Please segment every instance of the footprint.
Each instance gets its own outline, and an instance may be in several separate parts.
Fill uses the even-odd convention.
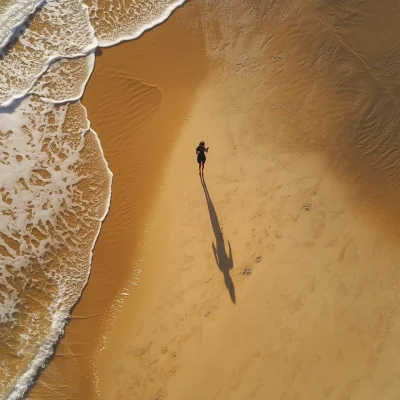
[[[250,266],[246,266],[240,270],[239,274],[243,275],[244,276],[250,276],[252,273],[252,268]]]
[[[167,378],[170,379],[175,375],[176,375],[178,368],[178,367],[176,364],[168,373],[169,377]]]
[[[160,388],[160,391],[159,389],[153,398],[153,400],[160,400],[164,399],[164,393]]]
[[[152,345],[152,342],[148,342],[150,343],[146,346],[140,348],[133,352],[139,358],[141,358],[145,356],[149,351]]]

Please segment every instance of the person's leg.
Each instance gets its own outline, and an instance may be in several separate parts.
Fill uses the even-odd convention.
[[[204,177],[204,168],[205,164],[206,163],[202,162],[202,174]]]
[[[199,176],[201,176],[201,167],[202,163],[200,161],[199,163]]]

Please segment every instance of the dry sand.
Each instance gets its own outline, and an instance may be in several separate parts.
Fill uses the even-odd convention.
[[[156,129],[170,120],[171,136],[179,135],[175,146],[168,146],[169,140],[146,147],[138,165],[171,154],[163,172],[161,189],[144,235],[142,223],[133,237],[122,237],[116,226],[140,205],[124,206],[113,197],[116,218],[106,223],[101,234],[108,239],[96,246],[94,270],[101,251],[104,256],[121,238],[131,244],[144,239],[139,285],[130,292],[116,320],[107,346],[95,358],[100,399],[178,400],[309,399],[398,399],[400,392],[398,365],[399,305],[398,230],[399,152],[398,69],[400,54],[379,37],[384,28],[390,38],[397,37],[397,20],[371,0],[363,3],[363,13],[355,4],[329,7],[323,2],[254,2],[252,9],[238,1],[218,3],[192,0],[169,20],[148,34],[170,43],[176,55],[195,67],[198,54],[210,64],[194,74],[175,71],[166,62],[174,57],[161,45],[156,49],[167,56],[158,65],[146,58],[145,45],[133,54],[143,58],[144,71],[132,73],[137,64],[132,58],[135,42],[112,49],[97,60],[96,91],[108,80],[99,71],[104,59],[104,71],[113,77],[130,75],[175,94],[144,127],[158,138]],[[108,126],[133,124],[128,111],[133,96],[129,95],[120,103],[109,102],[119,113],[107,113],[100,95],[93,95],[93,111],[98,107],[99,127],[93,124],[102,141],[111,168],[114,153],[115,167],[128,180],[137,176],[134,168],[127,172],[121,154],[132,143],[117,141],[114,148],[101,133],[108,115],[114,117]],[[137,200],[134,191],[146,190],[148,170],[156,183],[161,169],[146,167],[143,188],[126,182],[119,188],[126,205]],[[210,146],[205,172],[205,185],[198,179],[194,148],[201,139]],[[156,109],[157,93],[146,86],[146,111],[150,116]],[[125,243],[118,252],[118,260],[127,259],[127,267],[136,260],[135,250],[127,256]],[[163,107],[179,110],[178,118],[161,119]],[[382,54],[391,55],[391,65],[382,61]],[[180,92],[190,85],[185,102]],[[172,34],[178,25],[182,41]],[[165,72],[162,85],[155,77]],[[154,199],[154,184],[147,189]],[[134,80],[132,87],[143,87]],[[145,43],[146,35],[136,43]]]
[[[388,398],[397,393],[396,356],[396,326],[389,328],[396,315],[397,299],[395,288],[398,281],[395,264],[398,250],[372,227],[356,220],[353,191],[324,171],[322,160],[311,157],[303,159],[296,154],[284,153],[273,145],[261,151],[248,143],[238,131],[234,132],[240,153],[237,169],[227,164],[232,157],[232,147],[224,134],[223,121],[214,116],[213,123],[220,133],[214,133],[206,177],[209,196],[208,202],[194,170],[182,172],[182,165],[194,160],[187,150],[198,135],[197,129],[206,128],[207,114],[215,114],[209,102],[218,95],[213,88],[203,91],[177,149],[180,153],[172,162],[165,181],[165,188],[147,235],[147,248],[140,285],[127,302],[115,330],[111,344],[100,356],[99,375],[101,399],[209,399],[322,398],[350,398],[357,390],[363,394],[360,398],[376,398],[378,393],[384,393]],[[378,271],[381,265],[392,274],[379,276]],[[231,300],[229,285],[234,286],[235,304]],[[213,244],[220,261],[214,259]]]

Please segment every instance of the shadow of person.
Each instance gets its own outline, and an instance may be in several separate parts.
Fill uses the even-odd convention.
[[[229,272],[233,267],[232,249],[229,240],[228,243],[229,254],[226,253],[224,238],[219,223],[218,218],[206,185],[204,178],[204,176],[201,180],[207,202],[211,223],[215,238],[215,243],[216,244],[212,243],[212,247],[215,259],[218,267],[223,274],[226,288],[228,289],[231,300],[234,304],[236,303],[235,290],[233,282]]]

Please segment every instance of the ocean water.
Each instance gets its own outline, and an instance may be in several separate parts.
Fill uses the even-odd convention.
[[[90,128],[90,117],[80,102],[86,84],[93,70],[95,62],[95,49],[99,46],[108,46],[139,37],[146,30],[164,21],[184,0],[125,1],[85,0],[0,0],[0,196],[0,399],[18,399],[24,395],[38,372],[50,357],[69,317],[71,309],[78,300],[89,277],[93,247],[108,210],[112,187],[112,177],[96,134]]]

